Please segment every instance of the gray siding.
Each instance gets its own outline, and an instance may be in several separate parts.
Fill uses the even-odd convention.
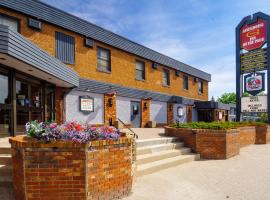
[[[139,44],[132,41],[86,21],[46,4],[39,1],[29,0],[1,0],[0,5],[26,14],[70,30],[91,38],[131,53],[136,55],[150,60],[160,64],[183,72],[205,80],[207,81],[211,81],[211,75],[207,73],[176,60]]]
[[[45,51],[41,49],[31,42],[18,33],[12,31],[6,26],[0,25],[0,52],[5,53],[26,63],[53,76],[73,86],[77,87],[79,84],[79,77],[77,73],[72,69],[61,62],[57,59],[51,56]]]

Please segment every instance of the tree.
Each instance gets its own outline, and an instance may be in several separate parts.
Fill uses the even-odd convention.
[[[217,101],[222,103],[229,104],[231,103],[234,104],[236,103],[236,94],[233,92],[229,93],[225,93],[223,94],[219,97],[218,97]]]

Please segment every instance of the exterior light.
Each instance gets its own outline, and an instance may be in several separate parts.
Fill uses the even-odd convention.
[[[177,115],[178,117],[182,117],[183,115],[183,107],[181,106],[180,105],[177,109]]]
[[[111,107],[113,106],[113,100],[114,99],[110,98],[108,100],[108,106]]]
[[[144,102],[144,108],[146,111],[147,107],[147,102]]]

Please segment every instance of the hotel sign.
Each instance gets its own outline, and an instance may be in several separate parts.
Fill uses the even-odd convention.
[[[251,74],[247,74],[244,78],[244,92],[246,92],[254,96],[265,90],[265,73],[259,73],[253,74],[255,73],[249,73]]]
[[[80,106],[79,104],[79,109],[80,111],[88,113],[89,112],[94,112],[94,99],[93,97],[85,96],[80,96],[79,98]]]
[[[241,100],[241,112],[267,112],[267,96],[255,96],[251,97],[242,97]]]

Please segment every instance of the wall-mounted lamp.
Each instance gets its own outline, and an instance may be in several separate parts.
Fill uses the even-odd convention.
[[[182,117],[183,115],[183,107],[179,106],[177,109],[177,115],[178,117]]]
[[[113,100],[114,99],[110,98],[108,100],[108,106],[111,107],[113,106]]]
[[[173,111],[173,105],[171,103],[169,106],[169,111]]]
[[[145,110],[148,108],[147,103],[148,102],[144,102],[144,106],[143,106]]]

